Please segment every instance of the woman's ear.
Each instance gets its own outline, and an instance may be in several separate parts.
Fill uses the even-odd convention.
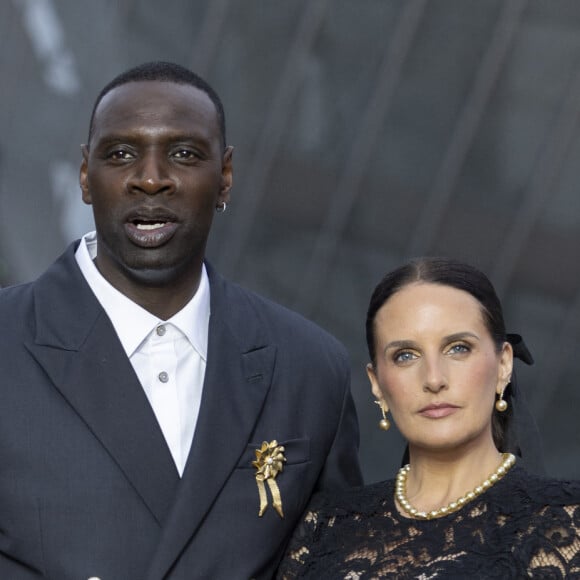
[[[371,390],[375,398],[379,401],[383,401],[383,395],[378,382],[375,369],[372,363],[368,363],[366,366],[367,375],[371,384]]]
[[[496,393],[499,395],[504,391],[507,385],[511,380],[513,369],[513,349],[511,344],[507,341],[503,343],[499,361],[498,378],[496,389]]]

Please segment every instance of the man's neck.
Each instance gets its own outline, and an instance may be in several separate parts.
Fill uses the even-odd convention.
[[[161,320],[167,320],[176,314],[193,298],[199,286],[201,275],[201,265],[195,275],[183,276],[179,280],[174,280],[170,283],[156,284],[146,284],[126,277],[116,276],[109,276],[99,268],[98,258],[92,260],[101,273],[108,281],[114,287],[128,298]]]

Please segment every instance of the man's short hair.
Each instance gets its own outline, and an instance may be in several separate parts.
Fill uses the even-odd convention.
[[[161,61],[154,61],[141,64],[120,74],[107,84],[98,95],[94,104],[90,120],[88,140],[89,145],[93,134],[95,114],[98,106],[103,98],[112,90],[127,83],[145,81],[163,81],[189,85],[194,87],[206,93],[215,106],[220,132],[221,146],[225,148],[226,139],[225,120],[225,115],[221,99],[213,88],[197,74],[182,66],[174,63]]]

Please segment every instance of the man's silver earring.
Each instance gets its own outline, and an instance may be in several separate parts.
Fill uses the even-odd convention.
[[[384,431],[386,431],[390,429],[391,423],[387,418],[384,404],[382,401],[376,400],[375,403],[380,407],[382,415],[383,418],[380,420],[379,424],[379,428]]]
[[[506,411],[508,407],[508,403],[504,400],[503,399],[503,389],[502,391],[499,395],[499,397],[495,404],[495,407],[498,412],[504,412]]]
[[[219,213],[223,213],[226,211],[227,207],[227,206],[226,202],[222,202],[222,204],[216,206],[216,212]]]

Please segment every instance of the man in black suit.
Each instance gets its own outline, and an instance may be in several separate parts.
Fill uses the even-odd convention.
[[[58,580],[163,580],[271,578],[289,537],[313,491],[360,484],[357,423],[349,388],[349,363],[343,347],[327,333],[293,313],[221,278],[205,259],[205,246],[215,212],[225,212],[232,184],[232,148],[226,146],[223,109],[218,96],[202,79],[180,66],[168,63],[149,63],[123,73],[103,89],[95,105],[80,172],[82,198],[93,207],[96,230],[75,243],[35,283],[0,290],[0,394],[0,578],[14,580],[43,577]]]

